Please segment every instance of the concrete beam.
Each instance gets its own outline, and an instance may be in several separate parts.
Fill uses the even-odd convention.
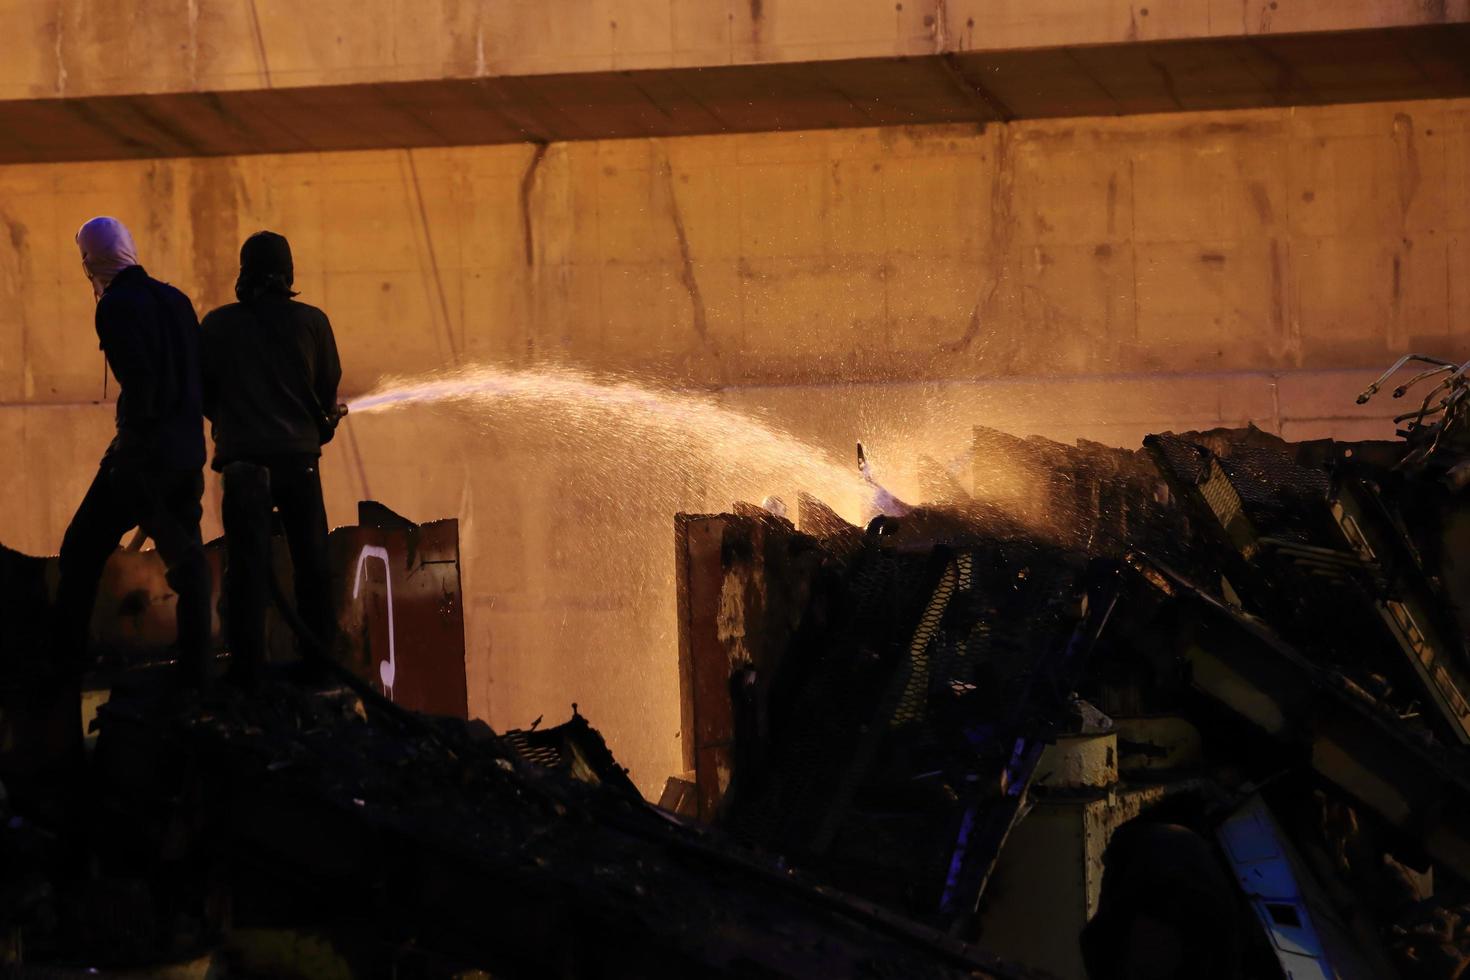
[[[1247,38],[1433,25],[1470,21],[1470,0],[869,0],[488,0],[107,0],[0,0],[0,21],[5,31],[5,58],[0,60],[0,99],[208,92],[437,80],[778,64],[1068,48],[1191,39]]]
[[[0,163],[67,161],[517,143],[945,123],[984,123],[1009,120],[1459,97],[1470,93],[1470,23],[1439,24],[1327,33],[1279,34],[776,63],[351,83],[302,87],[122,94],[0,101]]]

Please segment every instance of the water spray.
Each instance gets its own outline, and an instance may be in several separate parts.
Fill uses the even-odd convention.
[[[875,479],[863,443],[859,441],[856,445],[856,451],[860,474],[865,483],[873,489],[872,505],[878,514],[891,517],[902,517],[912,512],[913,508],[893,495]]]
[[[591,374],[559,365],[520,370],[487,366],[469,366],[408,378],[390,378],[346,406],[354,415],[393,412],[412,407],[458,406],[472,410],[483,425],[504,418],[510,427],[525,434],[542,429],[551,440],[571,444],[573,453],[584,453],[597,469],[614,462],[629,463],[628,480],[643,481],[673,509],[700,503],[673,498],[689,473],[706,474],[709,493],[721,486],[755,501],[770,493],[808,492],[854,518],[869,506],[873,492],[870,483],[822,450],[767,419],[723,405],[707,393],[666,388],[626,377]],[[626,440],[628,447],[619,449],[604,433]]]

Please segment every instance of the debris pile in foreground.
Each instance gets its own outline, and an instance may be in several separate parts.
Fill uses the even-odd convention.
[[[98,604],[105,666],[87,679],[87,704],[109,697],[96,714],[95,747],[84,761],[76,688],[43,668],[48,560],[0,552],[0,771],[8,794],[0,825],[0,969],[19,976],[72,977],[192,962],[193,975],[335,977],[1024,977],[961,940],[816,883],[774,859],[644,802],[597,732],[578,714],[561,726],[500,734],[463,716],[463,656],[455,522],[414,525],[376,505],[363,504],[361,525],[333,532],[334,581],[341,629],[341,689],[309,690],[281,677],[252,695],[224,687],[206,696],[173,691],[165,649],[124,620],[159,603],[154,555],[120,551]],[[387,662],[398,682],[391,702],[377,686]],[[438,717],[405,706],[448,705]]]
[[[348,692],[308,694],[284,687],[262,701],[231,697],[168,709],[118,696],[102,710],[97,751],[99,853],[109,858],[106,876],[145,883],[153,933],[133,922],[117,937],[90,936],[102,949],[129,942],[160,949],[195,930],[180,927],[190,914],[212,913],[196,930],[202,938],[236,928],[285,929],[324,936],[357,976],[451,976],[473,967],[497,976],[661,976],[910,977],[1023,976],[987,970],[990,958],[936,931],[827,890],[644,803],[581,716],[557,730],[499,736],[480,723],[381,713]]]

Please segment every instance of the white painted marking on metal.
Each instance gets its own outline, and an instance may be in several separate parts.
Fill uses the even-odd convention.
[[[353,595],[354,599],[359,597],[366,562],[373,557],[383,562],[387,595],[388,633],[388,659],[380,664],[379,673],[385,696],[391,701],[393,697],[393,689],[396,673],[396,662],[393,600],[388,549],[381,546],[366,545],[360,552],[355,571]]]

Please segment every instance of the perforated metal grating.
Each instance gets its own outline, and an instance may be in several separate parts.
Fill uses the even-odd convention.
[[[1238,496],[1246,514],[1260,534],[1278,538],[1305,541],[1321,535],[1325,503],[1330,489],[1330,480],[1323,470],[1300,465],[1293,458],[1278,450],[1239,446],[1229,457],[1218,459],[1217,464],[1227,477]]]
[[[955,594],[970,585],[973,557],[967,554],[958,557],[949,564],[925,607],[909,647],[907,668],[898,705],[889,720],[890,728],[924,719],[928,704],[932,655],[941,622]]]
[[[544,768],[554,769],[562,766],[565,760],[558,744],[547,741],[533,743],[529,732],[511,732],[504,737],[518,756],[525,762]]]

